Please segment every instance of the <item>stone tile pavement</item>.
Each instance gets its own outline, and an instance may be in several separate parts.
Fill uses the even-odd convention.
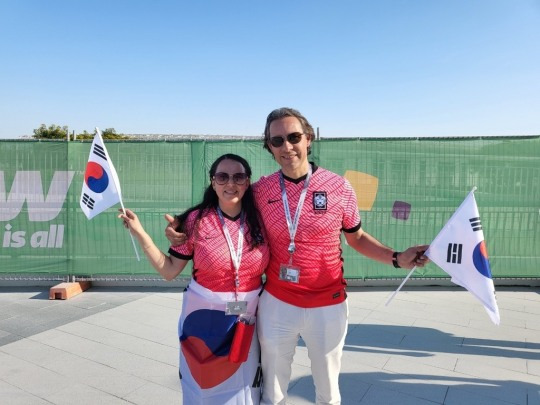
[[[389,306],[384,305],[393,288],[353,287],[349,289],[350,324],[346,340],[340,382],[343,404],[490,404],[540,405],[540,287],[497,287],[497,295],[501,317],[501,326],[493,325],[481,305],[467,292],[459,288],[433,287],[410,287],[399,293]],[[156,404],[181,403],[177,366],[178,351],[177,324],[182,298],[182,288],[98,286],[68,300],[48,300],[48,287],[5,287],[0,287],[0,404]],[[313,404],[315,395],[307,352],[301,340],[296,351],[288,403],[295,405]]]

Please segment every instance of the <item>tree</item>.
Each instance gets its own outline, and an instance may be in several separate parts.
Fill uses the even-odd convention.
[[[130,138],[122,134],[117,134],[114,128],[108,128],[101,132],[104,139],[127,139]]]
[[[68,126],[61,127],[57,125],[53,124],[48,127],[43,123],[39,128],[33,130],[34,133],[33,138],[40,139],[66,139],[69,132],[68,130]],[[129,139],[129,137],[123,134],[117,134],[115,128],[108,128],[101,132],[104,139]],[[94,138],[94,133],[90,133],[85,130],[81,133],[77,134],[75,138],[78,140],[90,140]],[[73,136],[71,134],[69,140],[73,140]]]
[[[68,132],[68,126],[61,127],[57,125],[53,124],[48,127],[44,124],[41,124],[39,128],[33,130],[34,133],[33,138],[40,139],[66,139]]]
[[[92,140],[94,136],[94,134],[93,133],[89,133],[85,130],[81,133],[76,135],[76,140]],[[69,139],[72,140],[72,138]]]

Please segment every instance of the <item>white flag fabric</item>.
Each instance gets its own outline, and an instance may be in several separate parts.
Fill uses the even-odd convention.
[[[474,195],[475,187],[468,195],[430,245],[425,254],[436,264],[451,276],[451,281],[465,288],[475,296],[484,306],[491,319],[498,326],[500,322],[500,317],[495,295],[495,291],[479,213]]]
[[[80,202],[80,206],[88,219],[91,219],[100,213],[121,201],[121,191],[118,176],[104,144],[100,131],[96,127],[96,133],[92,144],[88,161],[85,172]]]

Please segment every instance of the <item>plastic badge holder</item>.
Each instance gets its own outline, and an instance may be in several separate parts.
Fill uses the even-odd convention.
[[[235,363],[245,362],[248,357],[252,339],[255,329],[255,317],[248,318],[240,316],[236,324],[235,334],[234,335],[229,354],[229,361]]]

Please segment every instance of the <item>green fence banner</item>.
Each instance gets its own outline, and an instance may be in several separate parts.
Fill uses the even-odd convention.
[[[387,245],[399,250],[414,244],[430,243],[474,186],[478,188],[475,195],[480,213],[493,276],[497,278],[540,278],[540,136],[521,137],[320,139],[314,142],[310,160],[349,179],[357,194],[364,229]],[[98,278],[109,276],[158,276],[141,252],[141,261],[137,262],[130,236],[117,217],[118,205],[88,221],[78,204],[91,142],[9,140],[0,142],[0,275],[67,276]],[[104,141],[120,178],[124,205],[137,213],[146,229],[163,251],[169,250],[164,234],[164,213],[179,213],[198,202],[208,182],[208,171],[212,162],[223,153],[236,153],[246,158],[253,167],[253,180],[279,169],[259,139],[217,140],[209,138],[193,141]],[[406,272],[370,260],[355,252],[343,242],[344,274],[349,279],[402,278]],[[430,264],[415,273],[416,277],[432,278],[447,277],[436,265]]]

